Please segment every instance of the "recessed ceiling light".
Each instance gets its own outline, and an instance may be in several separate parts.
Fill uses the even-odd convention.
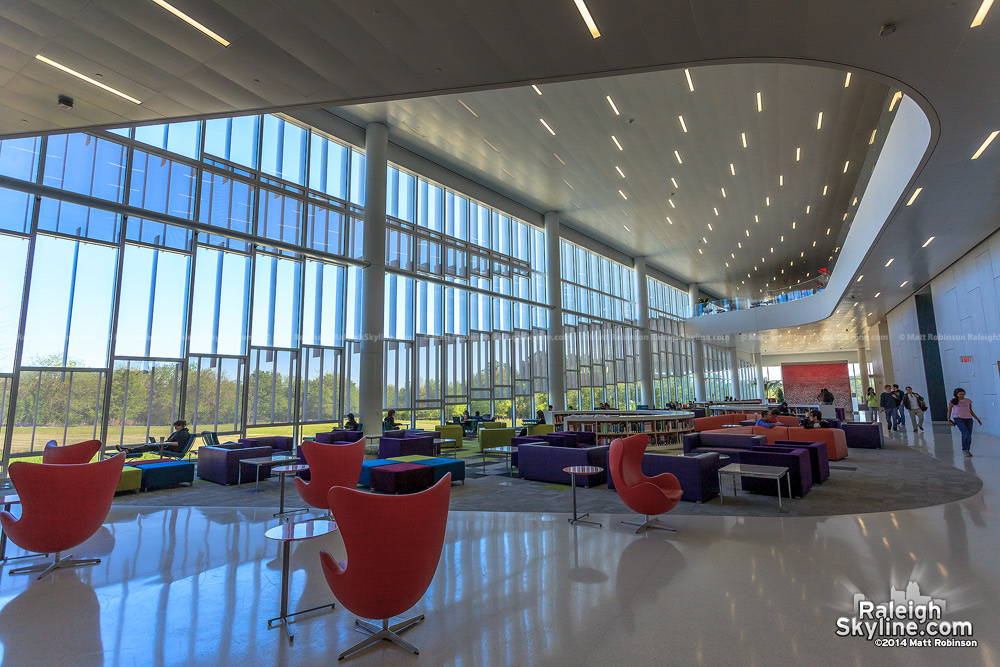
[[[721,188],[720,188],[723,199],[727,197],[726,192],[724,187],[723,187]]]
[[[683,118],[683,116],[679,115],[678,117],[680,125],[683,131],[683,132],[687,133],[688,131],[686,124]]]
[[[716,216],[719,216],[719,213],[717,207],[713,207],[713,210]]]
[[[575,189],[568,181],[564,179],[564,183],[571,189],[575,190]]]
[[[701,248],[698,249],[699,254],[703,254],[703,252]]]
[[[616,165],[615,168],[616,170],[622,178],[625,178],[625,175],[619,166]]]
[[[138,105],[141,104],[141,101],[114,88],[89,77],[75,70],[39,54],[36,59],[64,72],[89,83],[106,91],[123,98]]]
[[[735,176],[735,168],[734,163],[730,163],[730,165],[731,175]]]
[[[908,284],[908,280],[907,280],[900,284],[900,286],[901,288],[906,286]]]
[[[768,195],[765,199],[766,206],[770,207],[770,199]]]
[[[624,209],[622,209],[623,214],[627,217],[630,217],[628,212]]]
[[[972,28],[980,26],[985,18],[993,3],[993,0],[983,0],[983,1],[970,26]]]
[[[780,242],[782,242],[783,244],[784,239],[784,235],[780,235]]]
[[[540,97],[542,94],[542,93],[538,87],[537,86],[537,85],[532,84],[532,88]]]
[[[826,235],[829,235],[830,234],[831,228],[828,228],[826,232]]]
[[[755,217],[755,223],[759,223],[759,215],[755,214],[754,219]]]
[[[571,201],[571,202],[577,209],[581,209],[580,205],[574,201]]]
[[[666,219],[669,224],[673,225],[673,223],[669,216],[667,216]]]
[[[996,137],[1000,131],[993,131],[979,148],[976,152],[972,157],[973,160],[977,159]]]
[[[869,145],[873,145],[877,132],[877,128],[872,131],[871,137],[870,135]]]
[[[852,206],[856,206],[857,205],[859,200],[858,197],[855,197],[852,202]]]
[[[737,242],[739,243],[737,244],[739,249],[742,249],[742,244],[741,242]]]
[[[746,231],[745,229],[746,236],[749,237],[750,235],[750,233],[748,229]]]
[[[874,314],[871,312],[870,312],[868,313],[868,317],[870,317]]]
[[[710,231],[714,231],[713,230],[711,223],[707,223],[707,226]]]
[[[821,130],[822,126],[823,118],[823,113],[822,111],[818,113],[817,122],[817,130]]]
[[[848,217],[849,214],[847,213],[845,213],[842,219],[842,220],[846,221]]]
[[[796,151],[796,161],[800,161],[801,152],[801,148],[797,146]]]
[[[609,94],[606,98],[609,104],[613,110],[616,115],[620,115],[620,113],[617,107]]]
[[[918,187],[913,193],[911,197],[908,201],[906,205],[908,206],[912,205],[917,197],[921,192],[922,191],[922,187]]]
[[[741,136],[743,147],[743,148],[747,148],[748,146],[747,142],[746,133],[742,131]]]
[[[891,112],[894,108],[897,103],[901,100],[902,96],[902,91],[896,91],[891,100],[890,105],[888,110]]]
[[[774,248],[772,247],[770,247],[770,253],[773,254],[774,252]],[[763,262],[763,257],[762,260]]]
[[[735,254],[733,253],[731,253],[731,258],[734,259],[735,259]]]
[[[856,281],[857,282],[861,282],[864,276],[863,273],[861,276],[860,274]]]
[[[670,179],[675,188],[677,188],[679,187],[675,178],[671,177]]]
[[[783,175],[779,175],[779,187],[782,187],[783,185]]]
[[[627,195],[621,190],[619,189],[618,191],[622,198],[626,200],[628,199]]]
[[[566,164],[558,154],[554,153],[553,152],[554,157],[564,166],[566,166]]]
[[[672,208],[676,208],[675,204],[672,199],[668,198],[668,202]]]
[[[681,157],[678,151],[674,149],[674,154],[679,164],[683,164]]]
[[[549,125],[543,118],[539,118],[540,121],[543,125],[548,131],[551,135],[555,136],[556,133],[554,131]]]
[[[762,112],[762,94],[759,90],[756,94],[756,98],[757,108],[758,112]]]
[[[479,118],[478,114],[463,101],[459,98],[458,101],[468,112],[474,116],[474,117]]]
[[[574,0],[575,4],[583,19],[593,38],[599,38],[601,34],[598,29],[584,1],[585,0]]]
[[[499,153],[500,151],[491,142],[484,138],[483,141],[491,148],[496,152]]]
[[[847,72],[844,85],[845,88],[849,87],[851,79],[851,72]]]
[[[631,231],[627,226],[623,224],[623,228],[627,231],[629,232]]]
[[[922,248],[926,248],[936,237],[935,236],[931,236],[922,244]]]
[[[878,298],[879,297],[881,293],[879,292],[877,292],[874,296],[874,298]]]
[[[848,159],[845,163],[843,171],[843,173],[847,173],[850,163],[850,162]]]
[[[853,307],[857,307],[859,304],[860,303],[856,301],[855,303],[854,301]]]
[[[229,46],[230,42],[226,40],[213,31],[183,12],[163,0],[151,0],[155,3],[219,43],[225,47]]]
[[[822,196],[826,196],[826,195],[828,191],[828,187],[826,184],[823,189]]]
[[[803,251],[801,252],[800,253],[800,258],[804,258],[804,251]]]
[[[613,134],[611,137],[617,148],[621,151],[623,151],[623,148],[617,139]]]
[[[815,247],[817,242],[814,240],[812,244],[812,247]]]
[[[703,243],[707,244],[708,243],[706,238],[704,237],[702,237],[702,239]]]
[[[694,92],[695,89],[689,69],[685,69],[684,72],[690,92]]]
[[[792,228],[793,230],[796,229],[796,223],[794,220],[792,223]]]
[[[886,264],[883,266],[888,267],[894,262],[894,258],[890,258],[886,263]]]

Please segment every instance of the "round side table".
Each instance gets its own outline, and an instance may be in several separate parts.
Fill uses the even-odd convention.
[[[309,465],[299,464],[294,464],[274,468],[272,472],[279,475],[280,493],[279,511],[273,515],[285,521],[289,520],[288,515],[296,513],[308,511],[308,508],[303,508],[292,510],[288,512],[285,511],[285,477],[289,474],[294,474],[309,469]]]
[[[585,520],[589,513],[578,515],[577,507],[576,488],[576,475],[590,475],[597,474],[604,471],[604,468],[593,466],[571,466],[563,468],[563,471],[571,476],[571,480],[573,504],[573,518],[568,520],[571,524],[584,523],[601,527],[601,523]]]
[[[291,618],[298,615],[327,608],[334,609],[336,604],[331,603],[289,613],[288,608],[289,572],[290,548],[292,542],[305,540],[331,533],[337,530],[337,524],[332,521],[320,519],[295,523],[284,522],[266,531],[265,538],[281,542],[282,558],[282,571],[280,609],[280,616],[268,620],[268,630],[279,624],[287,632],[290,644],[295,639],[290,627]]]

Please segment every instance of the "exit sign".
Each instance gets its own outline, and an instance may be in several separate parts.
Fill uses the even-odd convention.
[[[961,363],[971,363],[972,361],[972,357],[970,356],[961,356],[960,359]]]

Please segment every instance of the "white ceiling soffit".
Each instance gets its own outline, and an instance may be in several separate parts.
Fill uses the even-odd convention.
[[[563,223],[630,256],[640,256],[685,284],[696,282],[708,293],[746,297],[764,290],[776,291],[815,276],[834,253],[871,136],[888,99],[889,87],[855,72],[848,87],[842,70],[798,64],[743,63],[690,68],[336,108],[330,111],[359,126],[378,121],[389,126],[390,141],[540,211],[559,211]]]
[[[860,201],[837,264],[825,289],[814,295],[778,304],[694,317],[687,320],[687,333],[704,337],[714,337],[743,332],[790,328],[823,320],[834,314],[838,305],[854,284],[860,268],[895,210],[902,205],[909,192],[910,185],[933,145],[934,131],[925,113],[911,98],[904,96],[898,104],[898,108],[864,194]]]

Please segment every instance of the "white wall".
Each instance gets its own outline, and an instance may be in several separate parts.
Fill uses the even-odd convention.
[[[904,389],[908,385],[912,386],[915,392],[926,398],[928,394],[924,369],[923,356],[920,340],[915,299],[911,296],[886,315],[890,335],[889,340],[892,362],[892,376],[884,379],[882,383],[897,384]],[[880,386],[877,391],[882,391]]]
[[[762,366],[779,366],[783,363],[819,363],[838,362],[857,363],[858,359],[856,350],[850,351],[824,352],[793,354],[794,353],[778,354],[762,354]]]
[[[873,369],[871,384],[880,393],[885,383],[892,383],[893,371],[892,355],[889,343],[888,323],[884,320],[869,327],[869,351],[870,359]]]
[[[954,264],[932,280],[931,285],[944,378],[949,398],[953,389],[960,386],[965,388],[977,414],[984,422],[984,430],[1000,436],[1000,418],[997,414],[998,396],[1000,392],[1000,374],[997,363],[1000,358],[1000,292],[1000,232],[997,232],[973,249]],[[972,356],[972,363],[961,363],[960,356]]]

